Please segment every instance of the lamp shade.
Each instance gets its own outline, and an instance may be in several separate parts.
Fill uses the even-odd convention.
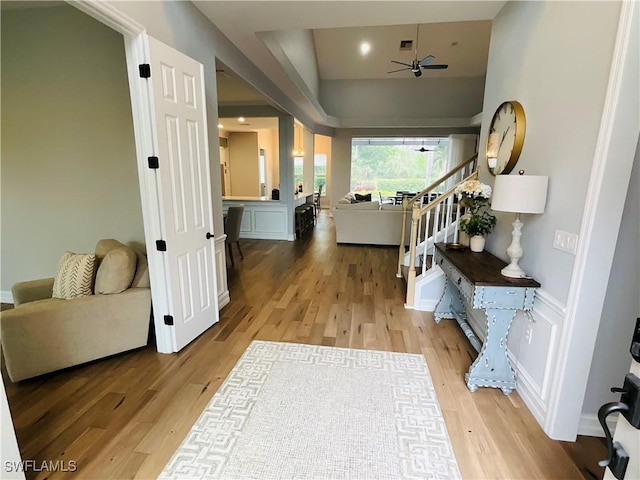
[[[548,176],[518,175],[497,175],[494,185],[491,206],[493,210],[506,212],[540,214],[543,213],[546,205],[546,197],[548,182]]]

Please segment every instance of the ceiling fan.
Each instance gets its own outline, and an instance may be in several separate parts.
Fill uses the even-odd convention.
[[[392,60],[390,62],[406,66],[403,68],[387,72],[388,74],[395,73],[402,71],[409,70],[413,73],[416,78],[422,76],[422,69],[429,70],[445,69],[449,66],[445,64],[435,64],[431,63],[436,59],[434,55],[429,55],[418,61],[418,45],[419,23],[417,26],[416,38],[415,57],[411,64]]]
[[[436,150],[437,146],[441,145],[440,144],[440,140],[439,139],[437,145],[431,145],[427,146],[430,148],[425,148],[424,143],[424,141],[421,141],[421,148],[417,149],[415,149],[415,151],[423,153],[426,152],[431,152]]]

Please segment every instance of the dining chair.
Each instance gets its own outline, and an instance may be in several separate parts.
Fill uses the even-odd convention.
[[[244,209],[244,205],[242,204],[235,206],[230,206],[228,209],[226,219],[224,225],[224,231],[226,235],[226,241],[232,266],[235,266],[232,250],[232,244],[235,243],[238,249],[241,258],[244,258],[239,243],[241,223]]]

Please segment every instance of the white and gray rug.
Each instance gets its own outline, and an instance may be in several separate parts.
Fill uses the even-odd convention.
[[[426,363],[421,355],[261,341],[253,341],[242,356],[161,474],[160,479],[210,478],[233,479],[452,479],[461,477]]]

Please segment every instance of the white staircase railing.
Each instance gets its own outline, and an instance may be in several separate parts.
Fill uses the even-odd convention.
[[[402,267],[408,267],[406,279],[407,285],[406,306],[412,309],[416,302],[415,296],[417,271],[416,263],[423,277],[432,266],[432,259],[433,245],[437,242],[458,241],[458,226],[460,218],[460,204],[454,201],[454,192],[457,185],[471,179],[477,179],[478,175],[477,166],[477,155],[474,155],[412,198],[403,202],[404,211],[411,209],[411,227],[409,245],[409,251],[405,252],[406,220],[402,226],[401,239],[399,248],[397,277],[403,276]],[[447,188],[444,192],[435,194],[434,192]]]

